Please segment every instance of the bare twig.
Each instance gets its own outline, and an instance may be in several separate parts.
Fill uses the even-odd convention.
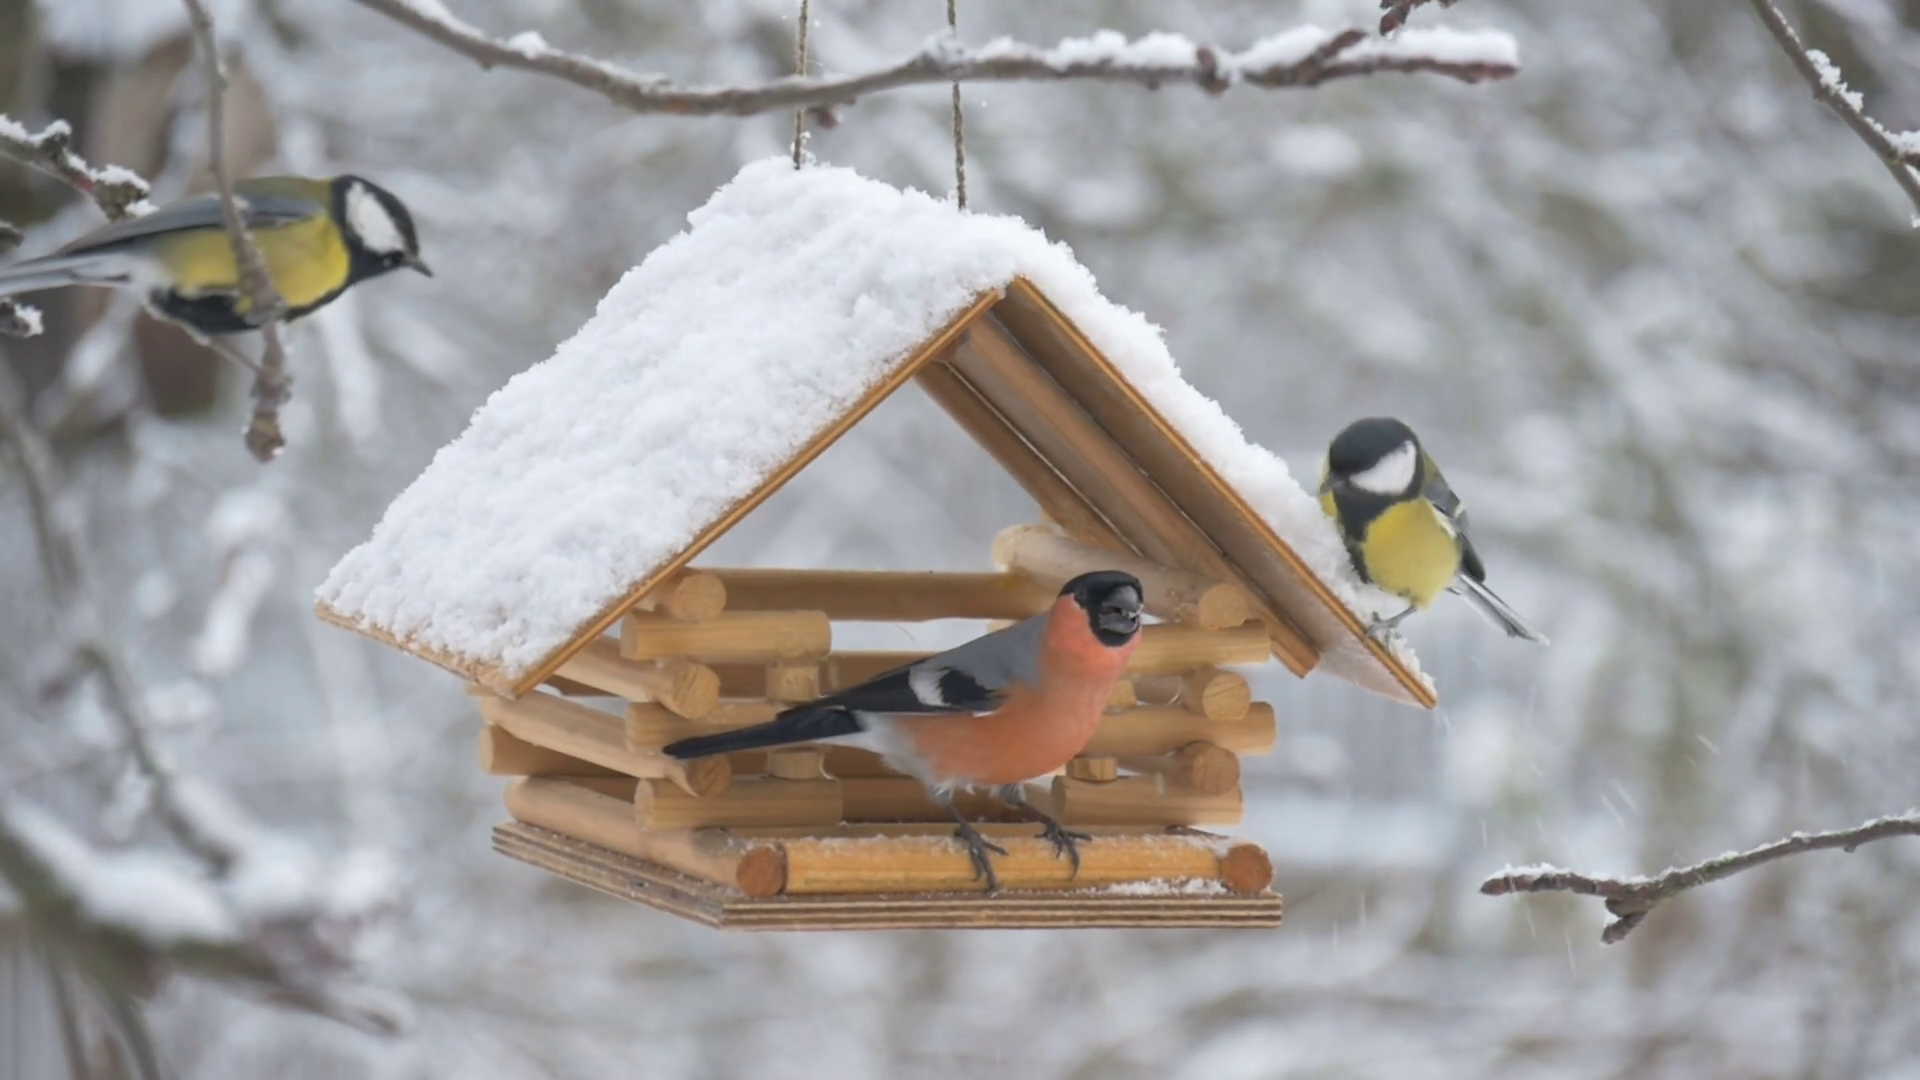
[[[1837,848],[1850,852],[1862,844],[1897,836],[1920,836],[1920,809],[1871,820],[1853,829],[1816,833],[1800,833],[1742,852],[1730,852],[1684,868],[1670,869],[1654,877],[1610,878],[1592,876],[1551,866],[1510,868],[1484,881],[1480,890],[1484,895],[1504,895],[1512,893],[1564,892],[1605,898],[1607,910],[1617,918],[1603,930],[1602,941],[1611,945],[1624,939],[1658,903],[1680,893],[1797,853]]]
[[[1379,6],[1383,12],[1380,22],[1380,34],[1390,34],[1406,22],[1412,11],[1436,0],[1380,0]],[[1459,0],[1438,0],[1441,6],[1450,7]]]
[[[115,221],[149,212],[152,208],[146,201],[151,193],[148,182],[133,171],[117,166],[92,166],[73,150],[71,128],[63,121],[55,121],[37,133],[31,133],[10,118],[0,114],[0,154],[59,179],[92,199],[109,219]]]
[[[1914,224],[1920,226],[1920,161],[1920,132],[1895,134],[1865,113],[1863,97],[1847,87],[1839,70],[1823,52],[1808,48],[1771,0],[1749,0],[1760,19],[1813,91],[1813,96],[1834,111],[1887,168],[1915,208]]]
[[[285,444],[278,411],[291,397],[291,380],[276,323],[287,307],[268,273],[265,261],[247,227],[224,156],[224,98],[227,82],[212,21],[201,0],[184,0],[207,74],[209,161],[218,187],[224,223],[240,273],[240,285],[248,306],[248,318],[261,332],[265,347],[256,367],[252,391],[253,412],[244,439],[249,451],[262,463],[275,459]]]
[[[100,607],[72,520],[61,512],[60,478],[50,445],[28,419],[21,390],[10,368],[0,365],[0,443],[11,451],[24,484],[30,516],[57,609],[62,613],[73,672],[90,672],[102,681],[111,717],[116,721],[124,745],[152,786],[156,811],[178,841],[216,870],[224,870],[237,855],[226,840],[203,826],[178,794],[172,772],[151,744],[149,733],[157,728],[145,698],[105,631]]]
[[[1109,31],[1044,49],[1003,39],[976,48],[961,44],[949,34],[936,37],[916,53],[887,67],[856,75],[782,78],[755,85],[691,87],[548,46],[537,34],[525,33],[504,41],[489,36],[433,5],[434,11],[408,0],[356,0],[486,67],[512,68],[562,79],[639,113],[745,116],[775,110],[831,108],[876,93],[913,85],[978,81],[1056,81],[1077,79],[1132,83],[1152,88],[1185,82],[1216,93],[1238,83],[1268,88],[1313,86],[1338,78],[1388,71],[1430,73],[1469,82],[1508,77],[1517,71],[1512,39],[1497,33],[1450,33],[1450,48],[1423,52],[1422,39],[1412,33],[1384,41],[1359,32],[1336,34],[1307,27],[1260,42],[1240,53],[1225,52],[1168,34],[1153,34],[1132,43]],[[1321,46],[1338,37],[1346,42],[1331,55],[1320,55]]]

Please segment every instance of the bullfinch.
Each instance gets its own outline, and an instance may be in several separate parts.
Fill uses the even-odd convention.
[[[1369,634],[1378,635],[1393,629],[1412,612],[1429,607],[1442,591],[1455,591],[1510,636],[1546,645],[1547,639],[1485,585],[1486,570],[1469,537],[1466,509],[1410,427],[1394,418],[1366,418],[1348,425],[1330,443],[1320,493],[1323,508],[1337,523],[1359,576],[1408,601],[1408,608],[1369,627]]]
[[[831,743],[858,746],[879,753],[889,765],[921,781],[958,824],[957,837],[966,843],[976,872],[992,892],[999,884],[987,852],[1007,854],[965,819],[952,803],[957,789],[991,788],[997,797],[1043,824],[1043,836],[1079,870],[1077,842],[1091,840],[1026,802],[1022,784],[1060,769],[1087,746],[1139,640],[1144,595],[1139,579],[1118,570],[1082,574],[1065,583],[1049,610],[931,657],[883,673],[864,683],[785,710],[765,724],[674,742],[663,749],[668,756],[684,759],[800,743]]]

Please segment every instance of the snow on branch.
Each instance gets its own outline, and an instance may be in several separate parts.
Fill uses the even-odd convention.
[[[871,94],[913,85],[992,81],[1059,81],[1076,79],[1134,83],[1151,89],[1183,82],[1217,94],[1239,84],[1268,88],[1314,86],[1339,78],[1383,72],[1430,73],[1471,83],[1511,76],[1518,71],[1517,46],[1509,35],[1496,31],[1408,31],[1388,40],[1354,29],[1334,31],[1305,26],[1255,43],[1243,52],[1224,51],[1170,33],[1153,33],[1131,41],[1111,30],[1041,48],[1003,38],[973,48],[942,32],[913,54],[889,66],[860,74],[816,77],[790,76],[752,85],[691,86],[550,47],[537,32],[527,31],[505,40],[493,38],[453,15],[439,0],[357,0],[487,68],[504,67],[553,76],[604,96],[637,113],[746,116],[770,111],[828,109]]]
[[[57,688],[94,678],[125,749],[146,784],[155,818],[192,860],[168,860],[154,853],[98,854],[46,816],[0,797],[0,874],[36,920],[50,927],[95,974],[122,985],[161,972],[168,962],[208,976],[245,981],[279,1000],[371,1030],[393,1030],[398,1015],[346,977],[358,931],[389,902],[386,884],[371,873],[323,873],[303,849],[264,830],[221,794],[173,770],[155,744],[151,695],[134,677],[107,628],[50,446],[27,416],[23,396],[11,370],[0,362],[0,445],[9,451],[23,484],[29,513],[67,650],[51,680]]]
[[[1920,836],[1920,809],[1875,819],[1851,829],[1816,833],[1797,832],[1785,838],[1746,851],[1726,853],[1684,868],[1672,868],[1658,875],[1623,878],[1596,877],[1551,866],[1509,867],[1483,882],[1479,890],[1490,897],[1518,893],[1565,892],[1605,898],[1607,910],[1617,918],[1604,929],[1601,940],[1609,945],[1623,940],[1659,902],[1686,891],[1797,853],[1838,848],[1850,852],[1862,844],[1897,836]]]
[[[1913,224],[1920,229],[1920,131],[1892,132],[1864,111],[1864,97],[1847,86],[1839,69],[1823,51],[1807,47],[1772,0],[1750,0],[1757,15],[1813,91],[1814,97],[1832,109],[1884,164],[1915,207]]]
[[[151,192],[148,182],[133,171],[117,166],[92,166],[73,150],[71,128],[65,121],[55,121],[37,133],[30,133],[23,125],[0,113],[0,154],[59,179],[91,198],[110,219],[115,221],[149,212],[154,208],[146,202]]]
[[[133,171],[117,166],[94,167],[72,149],[72,128],[63,121],[54,121],[35,134],[5,114],[0,114],[0,155],[57,178],[91,198],[111,221],[150,212],[148,182]],[[0,297],[0,336],[29,337],[38,335],[42,329],[40,311],[30,306]],[[0,222],[0,254],[4,254],[22,241],[20,231],[9,223]]]
[[[206,92],[208,96],[209,160],[221,201],[223,221],[239,271],[239,285],[249,304],[247,318],[259,328],[264,344],[263,354],[253,367],[254,381],[250,392],[254,409],[244,436],[245,445],[255,458],[264,463],[275,459],[286,444],[278,411],[291,398],[291,379],[276,323],[287,307],[267,270],[265,260],[246,226],[225,159],[224,106],[227,79],[212,21],[201,0],[183,0],[206,73]]]
[[[331,941],[360,916],[350,892],[340,892],[320,917],[302,922],[247,909],[209,879],[155,851],[98,851],[40,809],[16,800],[0,800],[0,873],[38,929],[66,948],[89,975],[115,990],[150,990],[172,969],[248,986],[271,999],[372,1032],[393,1033],[404,1023],[395,1004],[357,985],[332,978],[348,959]]]

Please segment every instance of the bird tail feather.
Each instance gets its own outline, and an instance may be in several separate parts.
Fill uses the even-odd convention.
[[[856,716],[845,708],[803,706],[785,711],[769,722],[732,731],[680,740],[664,747],[662,752],[675,759],[685,759],[799,743],[813,742],[862,732],[864,727]]]
[[[1468,600],[1486,618],[1510,636],[1544,645],[1549,643],[1548,638],[1524,619],[1484,584],[1463,574],[1457,580],[1456,591]]]
[[[45,289],[71,285],[90,285],[103,286],[125,284],[132,280],[132,268],[124,257],[94,253],[47,256],[0,268],[0,296],[8,296]]]

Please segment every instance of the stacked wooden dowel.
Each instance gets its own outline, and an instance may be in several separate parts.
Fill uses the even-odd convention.
[[[1277,728],[1272,706],[1252,701],[1246,678],[1222,667],[1267,660],[1270,640],[1242,589],[1073,542],[1047,528],[1022,526],[996,539],[994,573],[898,573],[752,569],[688,569],[669,578],[622,617],[618,635],[592,642],[562,665],[544,688],[513,701],[475,689],[485,720],[481,758],[489,773],[516,777],[507,804],[517,822],[498,833],[500,849],[594,885],[714,922],[760,925],[713,914],[731,904],[838,896],[831,918],[816,904],[781,925],[953,925],[906,914],[919,895],[983,890],[949,820],[921,786],[862,749],[807,745],[680,762],[660,750],[675,740],[765,722],[781,709],[928,655],[914,652],[833,651],[834,621],[1016,620],[1046,611],[1065,580],[1088,569],[1122,568],[1142,579],[1150,624],[1090,746],[1051,782],[1028,785],[1028,800],[1097,839],[1083,846],[1078,876],[1016,811],[983,794],[961,794],[959,808],[1009,850],[995,864],[1004,892],[978,902],[992,906],[1021,891],[1051,890],[1053,903],[1082,905],[1043,924],[1272,923],[1279,918],[1270,862],[1256,845],[1194,831],[1190,826],[1238,823],[1242,815],[1239,756],[1271,752]],[[1221,899],[1219,918],[1170,914],[1172,898]],[[964,925],[1035,925],[1028,915],[1001,922],[983,914]],[[1115,914],[1108,902],[1139,908],[1135,915]]]

